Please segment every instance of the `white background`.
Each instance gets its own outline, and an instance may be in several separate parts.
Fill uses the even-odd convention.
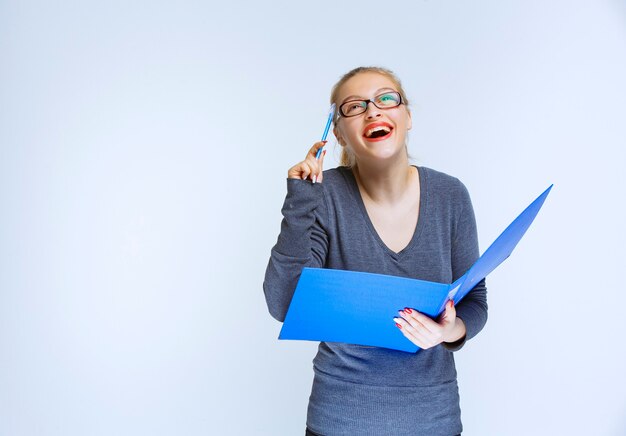
[[[522,209],[551,183],[556,184],[539,216],[510,259],[488,278],[489,320],[484,330],[456,354],[465,435],[626,435],[626,376],[623,274],[626,268],[624,227],[626,116],[626,2],[617,0],[346,2],[258,2],[156,1],[115,1],[0,1],[0,435],[300,435],[304,430],[316,344],[276,340],[280,326],[268,313],[261,288],[265,267],[279,230],[287,169],[301,159],[323,131],[332,85],[347,71],[362,64],[390,67],[402,80],[414,111],[409,150],[415,162],[459,177],[472,193],[482,252]],[[340,152],[332,138],[326,167],[335,166]]]

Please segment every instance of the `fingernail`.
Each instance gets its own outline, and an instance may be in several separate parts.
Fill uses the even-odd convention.
[[[327,150],[324,150],[323,152],[323,156],[325,156]]]
[[[400,329],[402,329],[402,326],[400,324],[396,323],[396,326]]]
[[[408,313],[411,314],[412,312],[413,311],[409,308],[407,308],[403,309]]]
[[[329,141],[325,140],[321,142],[325,143],[323,144],[325,144]]]

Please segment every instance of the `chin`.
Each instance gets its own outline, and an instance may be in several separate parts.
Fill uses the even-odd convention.
[[[370,154],[365,158],[368,160],[378,162],[392,161],[397,159],[401,156],[405,154],[404,147],[402,149],[384,150],[378,150],[375,152]]]
[[[376,144],[370,145],[369,149],[373,155],[379,156],[382,158],[391,158],[403,152],[405,149],[404,145],[392,144]]]

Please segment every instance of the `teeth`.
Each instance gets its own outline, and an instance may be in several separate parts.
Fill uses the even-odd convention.
[[[376,131],[381,130],[385,131],[385,133],[389,133],[391,130],[389,127],[385,126],[378,126],[371,129],[370,129],[366,132],[366,136],[369,137]]]

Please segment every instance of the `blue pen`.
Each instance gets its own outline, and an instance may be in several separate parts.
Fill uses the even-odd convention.
[[[336,106],[334,102],[330,107],[330,108],[327,121],[323,135],[321,141],[325,141],[327,137],[330,127],[332,123],[335,111]],[[316,155],[316,161],[320,158],[323,148],[322,146],[317,152]],[[312,178],[312,183],[316,183],[317,177],[315,174]]]

